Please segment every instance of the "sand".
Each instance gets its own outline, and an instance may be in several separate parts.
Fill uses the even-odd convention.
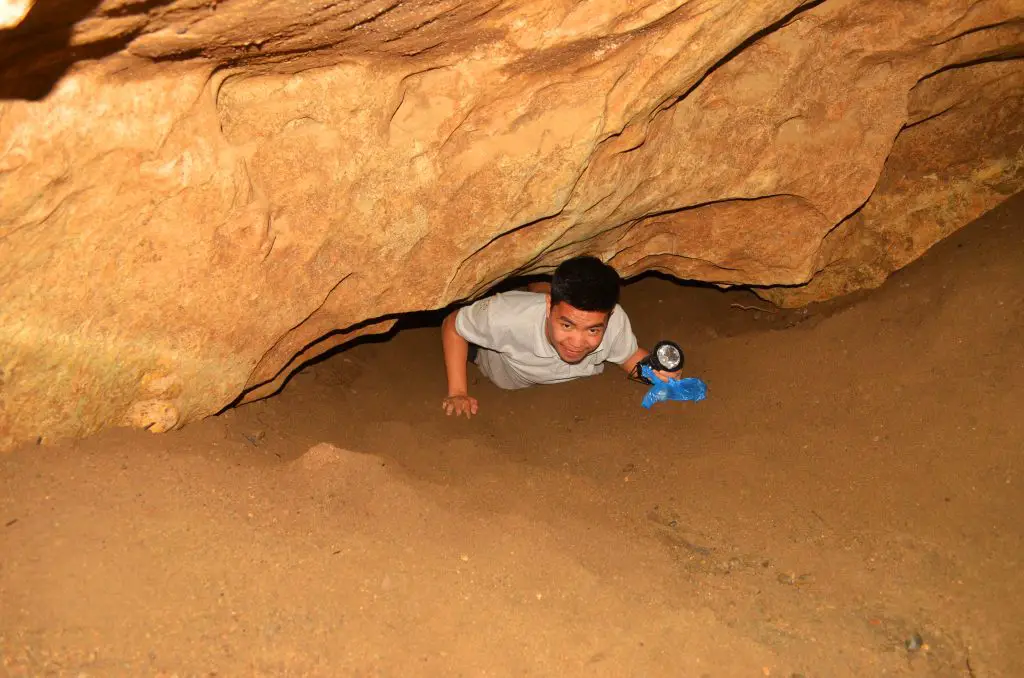
[[[439,405],[445,389],[438,330],[427,315],[413,319],[391,338],[363,343],[304,369],[278,395],[166,435],[114,430],[88,439],[21,448],[0,458],[0,674],[11,676],[782,676],[952,676],[972,678],[1024,676],[1024,415],[1024,196],[1019,196],[950,238],[874,292],[798,311],[775,311],[748,292],[684,286],[650,276],[626,287],[623,302],[643,343],[674,337],[687,351],[686,373],[708,382],[707,401],[639,407],[643,389],[616,371],[567,385],[503,392],[472,375],[481,413],[472,420],[445,418]]]

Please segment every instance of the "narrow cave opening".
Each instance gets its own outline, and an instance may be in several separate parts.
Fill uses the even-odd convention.
[[[628,315],[638,342],[648,348],[664,338],[679,343],[689,356],[691,348],[712,339],[731,337],[746,333],[790,328],[805,322],[825,317],[856,302],[864,294],[854,294],[843,298],[796,308],[779,307],[756,295],[752,288],[745,286],[722,287],[699,281],[682,280],[671,275],[652,271],[622,280],[620,304]],[[416,353],[424,356],[431,353],[430,336],[440,346],[440,329],[446,315],[476,300],[465,300],[442,308],[404,313],[397,316],[395,324],[386,332],[364,335],[333,348],[305,362],[293,370],[270,397],[278,395],[305,372],[339,360],[343,363],[352,356],[388,351],[402,335],[419,337]],[[530,283],[550,281],[550,275],[513,276],[493,286],[478,299],[509,291],[526,290]],[[391,356],[383,359],[418,366],[406,374],[419,377],[420,364],[408,357]],[[443,368],[442,355],[437,353],[434,367]],[[472,376],[481,376],[471,368]]]
[[[800,308],[777,308],[745,288],[722,289],[650,272],[623,282],[621,302],[641,346],[649,347],[663,338],[677,341],[686,353],[685,375],[705,379],[712,391],[706,404],[668,404],[655,413],[642,413],[638,405],[644,391],[611,366],[600,375],[565,384],[506,392],[492,385],[473,365],[469,366],[470,387],[481,396],[481,415],[458,425],[439,411],[447,387],[439,326],[446,315],[457,306],[405,314],[388,333],[365,336],[319,356],[295,370],[275,397],[225,410],[223,416],[247,421],[257,411],[273,417],[283,429],[294,429],[297,422],[308,422],[307,436],[340,439],[374,451],[376,426],[407,420],[443,439],[457,433],[461,424],[471,431],[487,430],[497,440],[523,440],[523,422],[510,420],[508,412],[531,411],[529,427],[537,436],[548,430],[572,430],[578,422],[605,419],[618,422],[619,434],[640,427],[662,440],[672,435],[672,417],[699,418],[704,410],[728,409],[740,431],[748,414],[755,423],[764,416],[763,408],[793,409],[794,425],[817,427],[821,424],[803,421],[808,412],[798,404],[805,401],[820,409],[818,421],[832,421],[841,415],[833,409],[853,393],[922,381],[923,364],[914,362],[920,351],[951,335],[949,326],[971,322],[947,316],[952,294],[966,295],[969,277],[992,266],[996,259],[1009,262],[1001,269],[1009,277],[1020,253],[1006,243],[995,244],[1020,219],[1020,196],[942,242],[922,259],[892,276],[882,288]],[[997,328],[983,324],[958,330],[963,336],[949,351],[973,344],[976,351]],[[516,278],[505,281],[487,294],[521,288],[539,278]],[[941,375],[952,368],[937,358],[927,373]],[[952,271],[963,271],[964,279],[954,284]]]

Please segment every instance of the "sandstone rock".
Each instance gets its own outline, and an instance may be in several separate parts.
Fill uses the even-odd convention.
[[[124,423],[125,425],[146,430],[155,433],[163,433],[173,429],[179,422],[179,413],[176,406],[171,402],[164,400],[152,399],[132,403],[129,407]]]
[[[895,141],[874,192],[865,205],[829,233],[816,254],[813,278],[805,285],[793,288],[766,289],[759,292],[774,302],[794,306],[880,285],[889,274],[916,259],[935,243],[1016,192],[1024,185],[1024,107],[1024,71],[1019,60],[978,64],[967,68],[943,71],[912,89],[908,122]]]
[[[870,1],[567,2],[311,3],[294,0],[136,3],[68,1],[64,12],[37,3],[0,40],[0,174],[0,446],[38,436],[79,435],[127,420],[139,426],[176,428],[237,401],[270,395],[302,363],[363,333],[386,331],[399,314],[476,296],[511,274],[545,271],[579,251],[600,254],[629,276],[650,269],[723,285],[756,285],[776,303],[799,304],[872,285],[1022,186],[1024,28],[1019,0]]]

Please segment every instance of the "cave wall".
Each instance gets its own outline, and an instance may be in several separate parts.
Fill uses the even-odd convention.
[[[754,285],[777,304],[796,305],[870,287],[1024,185],[1024,22],[1019,0],[744,2],[286,2],[40,2],[16,26],[0,31],[0,335],[0,446],[122,424],[163,431],[276,390],[301,363],[362,334],[385,331],[399,314],[473,297],[510,275],[547,271],[576,253],[598,253],[627,276],[651,269],[723,285]]]

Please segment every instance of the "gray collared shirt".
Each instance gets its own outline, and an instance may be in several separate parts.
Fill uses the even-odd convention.
[[[571,365],[563,361],[544,333],[549,298],[543,294],[520,291],[512,291],[485,298],[459,311],[455,323],[456,332],[469,342],[479,347],[476,363],[484,374],[500,388],[516,389],[538,384],[553,384],[602,373],[605,361],[623,363],[636,352],[638,345],[626,313],[617,304],[610,317],[601,345],[578,364]]]

